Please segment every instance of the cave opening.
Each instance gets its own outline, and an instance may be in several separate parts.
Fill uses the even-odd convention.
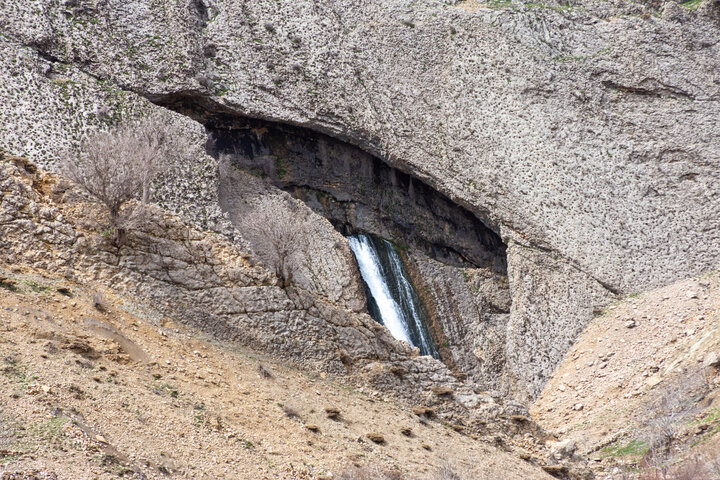
[[[425,312],[437,312],[431,295],[418,294],[417,290],[426,288],[427,280],[418,275],[410,276],[413,252],[419,252],[450,267],[488,269],[505,277],[507,273],[506,246],[498,234],[477,216],[418,178],[358,148],[324,134],[293,126],[248,119],[233,119],[232,123],[208,122],[206,126],[209,135],[208,152],[215,157],[228,161],[233,167],[264,179],[276,187],[301,200],[317,213],[328,219],[337,230],[349,239],[366,291],[368,311],[375,320],[385,325],[394,337],[406,341],[419,348],[421,354],[434,356],[449,365],[457,365],[443,333],[442,320]],[[370,239],[372,261],[369,270],[357,248],[352,248],[357,239]],[[399,263],[394,266],[390,258],[395,256]],[[407,287],[405,295],[400,291]]]
[[[432,258],[452,266],[490,268],[504,275],[507,267],[506,246],[498,234],[477,216],[418,178],[356,147],[321,133],[298,127],[244,118],[234,120],[230,126],[227,121],[205,123],[209,136],[208,151],[211,155],[228,159],[234,167],[265,179],[275,186],[302,200],[312,209],[329,220],[342,235],[371,234],[389,240],[402,250],[420,250]]]
[[[317,213],[327,218],[338,231],[346,237],[371,236],[379,241],[389,241],[405,263],[415,253],[419,252],[449,267],[486,269],[505,279],[507,274],[506,245],[482,212],[473,212],[412,173],[410,168],[389,163],[345,141],[308,128],[241,116],[217,104],[182,96],[154,99],[156,103],[189,116],[203,124],[208,134],[207,151],[213,157],[227,161],[235,168],[258,177],[301,200]],[[437,350],[425,352],[442,359],[449,366],[457,365],[450,351],[442,327],[448,321],[437,317],[441,309],[429,304],[433,302],[416,267],[407,264],[411,274],[407,281],[413,282],[427,315],[431,343],[437,344]],[[368,312],[382,323],[380,314],[373,315],[372,295],[368,295]]]

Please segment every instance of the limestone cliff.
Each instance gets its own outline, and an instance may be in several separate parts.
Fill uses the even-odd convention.
[[[720,88],[717,77],[720,42],[718,5],[712,0],[703,0],[695,11],[670,1],[662,5],[602,1],[578,5],[508,2],[375,0],[318,2],[291,0],[105,1],[0,0],[0,101],[4,106],[0,142],[12,151],[48,161],[91,126],[152,110],[177,125],[179,134],[202,135],[198,125],[150,105],[147,100],[210,124],[222,119],[256,118],[308,128],[353,145],[419,180],[476,216],[508,245],[507,261],[512,305],[505,335],[508,372],[519,395],[534,396],[595,309],[612,295],[660,285],[719,265],[720,159]],[[198,164],[180,168],[166,181],[167,205],[216,226],[223,223],[218,203],[214,160],[198,152]]]
[[[251,261],[251,255],[219,234],[198,231],[167,212],[150,206],[145,208],[146,221],[131,230],[122,245],[112,240],[104,229],[103,209],[89,202],[63,178],[44,172],[22,157],[0,158],[0,272],[4,281],[8,274],[25,271],[82,286],[93,285],[133,299],[158,325],[169,319],[190,328],[194,337],[207,336],[228,346],[238,345],[303,369],[332,375],[377,390],[417,411],[419,416],[436,419],[487,444],[501,445],[537,466],[548,466],[546,436],[527,416],[527,409],[513,401],[494,397],[472,383],[457,379],[443,363],[428,356],[418,356],[418,349],[395,339],[367,314],[344,307],[344,298],[332,299],[297,286],[282,289],[275,275]],[[566,461],[557,468],[577,479],[584,471],[572,462]]]

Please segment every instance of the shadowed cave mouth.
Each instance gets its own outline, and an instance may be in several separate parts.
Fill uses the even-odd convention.
[[[432,337],[426,314],[428,307],[421,304],[416,291],[421,285],[413,286],[404,264],[416,250],[434,259],[454,267],[483,267],[505,274],[507,266],[505,245],[497,233],[477,216],[417,178],[345,142],[308,129],[253,119],[223,116],[204,120],[209,136],[207,148],[209,154],[229,160],[234,167],[260,177],[304,202],[315,211],[329,219],[335,228],[349,238],[366,288],[369,314],[388,328],[395,337],[409,342],[420,349],[422,354],[440,357]],[[374,267],[368,270],[361,257],[363,247],[373,258]],[[382,287],[369,272],[374,269],[379,275]]]
[[[421,353],[440,357],[435,346],[441,339],[432,337],[439,322],[423,313],[434,310],[423,303],[429,301],[425,295],[420,302],[416,289],[424,288],[421,278],[414,274],[413,279],[418,285],[413,286],[405,265],[415,252],[422,252],[431,258],[454,267],[488,268],[504,275],[507,268],[506,247],[498,233],[491,228],[485,218],[456,203],[424,181],[346,142],[307,128],[239,116],[223,107],[184,94],[152,99],[156,103],[184,114],[204,124],[208,134],[207,152],[214,157],[228,159],[234,167],[260,177],[304,202],[317,213],[327,218],[338,231],[349,238],[351,245],[360,241],[374,246],[376,255],[384,266],[384,281],[407,318],[416,314],[417,329],[409,325],[410,342],[421,349]],[[370,287],[368,278],[363,277],[367,292],[369,313],[379,322],[385,324],[388,319],[379,313],[377,297]],[[395,295],[407,286],[411,291],[404,300]],[[401,263],[397,268],[387,268],[395,259]],[[357,250],[353,248],[356,258],[360,262]],[[394,269],[396,275],[385,275]]]
[[[368,233],[390,240],[402,251],[420,250],[430,257],[449,265],[459,267],[485,267],[504,274],[507,268],[506,247],[499,235],[477,216],[422,181],[347,143],[309,129],[245,118],[235,118],[231,121],[214,119],[204,122],[209,134],[208,153],[216,158],[221,156],[230,160],[234,167],[265,179],[275,186],[302,200],[317,213],[325,217],[345,236]]]

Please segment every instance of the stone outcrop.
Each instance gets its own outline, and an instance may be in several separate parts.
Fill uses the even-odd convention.
[[[6,106],[0,132],[2,146],[50,164],[62,147],[73,143],[88,128],[124,117],[153,111],[177,126],[179,134],[201,135],[199,125],[150,105],[144,98],[206,123],[219,119],[257,118],[311,129],[355,146],[429,186],[486,223],[507,245],[530,249],[537,254],[507,256],[512,301],[506,342],[516,380],[513,390],[524,396],[536,393],[576,332],[589,321],[592,310],[614,293],[629,293],[717,267],[720,260],[719,198],[720,87],[717,82],[720,34],[717,2],[703,0],[695,11],[674,3],[589,2],[581,5],[430,0],[420,5],[405,0],[354,2],[275,1],[233,2],[228,0],[99,2],[0,1],[0,6],[0,102]],[[199,152],[197,161],[165,179],[166,207],[218,229],[225,225],[218,205],[215,161]],[[532,356],[522,337],[528,332],[540,342]],[[568,272],[573,280],[556,289],[560,272]]]
[[[506,331],[506,372],[517,377],[513,383],[527,386],[529,398],[533,398],[540,394],[543,384],[583,330],[587,319],[597,313],[597,306],[609,303],[612,297],[608,290],[586,274],[545,252],[511,243],[508,250],[510,268],[508,274],[513,297],[509,320]]]
[[[4,268],[27,269],[47,275],[61,275],[72,282],[103,286],[115,292],[134,295],[152,319],[170,318],[224,342],[239,344],[305,368],[344,376],[424,409],[425,413],[494,444],[499,443],[541,465],[546,452],[544,434],[531,422],[518,422],[513,416],[528,414],[526,409],[515,402],[494,398],[469,382],[456,379],[444,364],[428,356],[417,356],[417,349],[395,339],[366,313],[357,313],[326,297],[300,287],[281,288],[275,275],[253,263],[251,254],[219,234],[199,231],[182,222],[179,218],[153,206],[142,207],[146,219],[127,231],[126,239],[120,245],[107,234],[103,209],[87,200],[64,179],[42,171],[22,157],[10,157],[0,161],[0,262]]]
[[[506,275],[487,268],[455,268],[417,253],[404,256],[413,282],[417,287],[423,305],[428,313],[433,334],[444,362],[460,376],[465,377],[491,391],[508,395],[513,384],[507,369],[506,352],[506,341],[511,299]]]
[[[238,343],[309,366],[335,372],[347,372],[343,362],[389,360],[413,355],[411,346],[396,341],[366,314],[355,314],[322,297],[302,289],[286,290],[278,286],[278,279],[263,267],[252,265],[252,254],[217,234],[202,233],[187,226],[174,217],[158,209],[148,208],[147,218],[128,233],[127,242],[116,245],[104,232],[101,207],[83,202],[69,184],[35,170],[33,164],[26,164],[33,172],[23,172],[10,162],[2,163],[2,198],[0,222],[3,262],[61,273],[77,281],[88,279],[147,298],[160,311],[177,317],[184,322],[221,339]]]

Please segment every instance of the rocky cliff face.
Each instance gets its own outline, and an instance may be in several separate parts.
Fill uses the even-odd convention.
[[[210,151],[214,157],[222,157],[237,169],[248,171],[301,199],[314,210],[331,221],[339,231],[346,235],[366,231],[394,241],[400,248],[418,250],[453,266],[481,266],[504,272],[506,268],[505,246],[498,234],[486,225],[487,219],[481,219],[415,177],[392,167],[356,147],[308,130],[249,120],[241,123],[210,123]]]
[[[2,67],[0,99],[8,107],[0,131],[3,145],[16,152],[49,159],[87,128],[123,116],[154,110],[176,125],[180,134],[200,135],[198,125],[150,105],[144,98],[207,123],[212,118],[259,118],[311,129],[355,146],[419,180],[485,222],[508,246],[507,261],[512,302],[505,343],[514,392],[533,397],[596,307],[614,293],[625,293],[662,284],[719,265],[720,235],[715,216],[720,209],[719,144],[720,88],[717,77],[720,40],[718,5],[712,0],[703,0],[695,11],[669,1],[662,5],[596,2],[575,6],[515,3],[374,1],[276,1],[236,2],[215,0],[106,2],[37,0],[29,2],[0,1]],[[198,154],[199,162],[168,178],[166,204],[176,210],[220,226],[214,160]]]
[[[157,323],[168,317],[225,344],[239,344],[308,369],[334,374],[381,391],[417,408],[418,416],[435,417],[460,431],[491,444],[500,444],[538,465],[546,465],[545,435],[527,416],[527,409],[515,402],[494,398],[473,383],[456,379],[444,364],[428,356],[418,356],[417,349],[395,339],[367,314],[350,310],[337,301],[300,287],[281,288],[277,278],[263,267],[252,265],[250,253],[218,234],[197,231],[176,217],[154,207],[144,208],[146,221],[128,233],[126,241],[119,246],[104,234],[103,211],[96,205],[90,204],[64,179],[44,172],[24,158],[12,157],[0,161],[0,270],[32,271],[47,276],[61,275],[71,283],[100,285],[120,294],[133,296]],[[574,464],[566,464],[563,471],[575,470]]]

